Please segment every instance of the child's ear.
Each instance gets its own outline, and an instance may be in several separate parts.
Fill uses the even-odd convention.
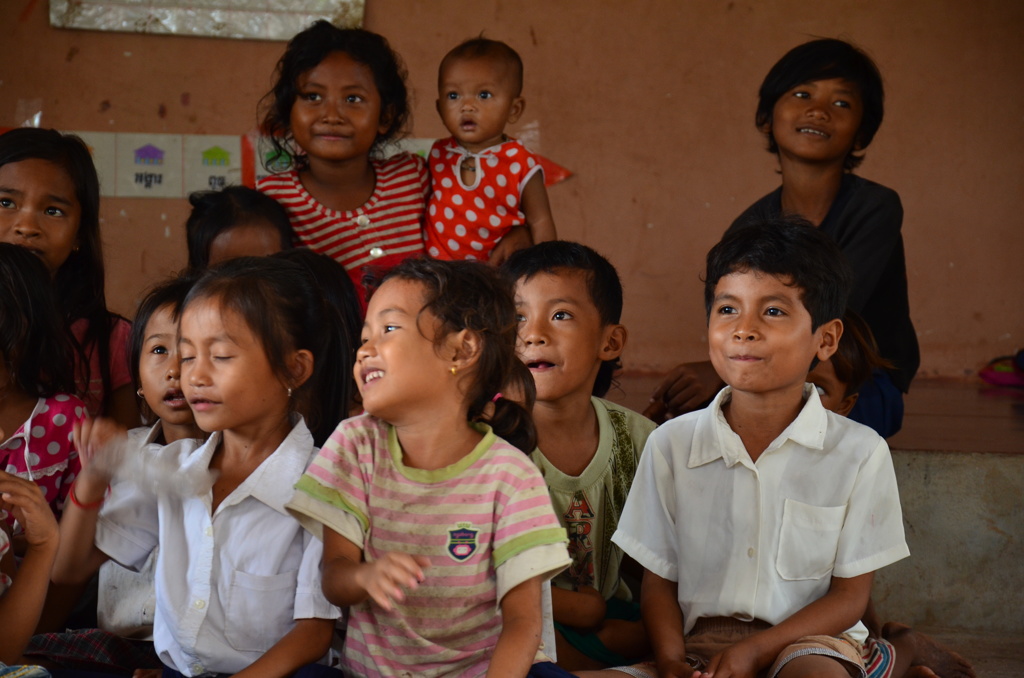
[[[516,123],[522,115],[525,109],[525,99],[522,97],[516,97],[513,101],[508,114],[507,123],[510,124]]]
[[[628,334],[626,327],[621,324],[613,324],[607,326],[604,331],[604,336],[602,346],[600,350],[600,359],[603,361],[614,360],[621,356],[627,340]]]
[[[453,357],[453,366],[460,370],[468,368],[476,364],[479,358],[481,347],[480,336],[476,333],[466,328],[458,332],[450,334],[446,341],[447,348]]]
[[[380,114],[377,132],[379,136],[386,134],[392,122],[393,116],[392,111],[388,109],[382,108]]]
[[[819,338],[819,342],[816,352],[816,357],[821,361],[829,360],[836,351],[843,332],[843,325],[841,320],[837,318],[826,322],[821,325],[816,332]]]
[[[838,415],[847,416],[854,406],[857,401],[859,395],[858,393],[854,393],[848,396],[847,396],[840,402],[835,411]]]
[[[314,365],[314,357],[310,350],[302,349],[294,352],[288,362],[288,372],[291,378],[290,383],[286,385],[293,389],[297,389],[303,384],[312,376]]]

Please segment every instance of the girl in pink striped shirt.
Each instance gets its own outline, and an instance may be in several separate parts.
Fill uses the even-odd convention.
[[[515,354],[516,324],[511,289],[495,272],[482,263],[410,259],[389,272],[371,298],[354,371],[367,414],[341,422],[300,481],[289,509],[324,540],[323,592],[335,605],[352,607],[344,653],[348,672],[369,676],[495,676],[556,675],[540,643],[542,628],[542,584],[568,564],[565,533],[553,512],[543,478],[524,453],[535,447],[535,433],[528,409],[498,392],[514,384],[529,406],[534,398],[533,382]]]

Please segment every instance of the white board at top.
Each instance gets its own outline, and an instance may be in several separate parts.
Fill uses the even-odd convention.
[[[53,27],[172,35],[201,36],[246,39],[287,40],[318,19],[325,19],[342,28],[361,27],[365,0],[50,0],[50,22]]]

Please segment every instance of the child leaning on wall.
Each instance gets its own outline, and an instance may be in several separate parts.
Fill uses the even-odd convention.
[[[590,248],[574,242],[550,241],[513,253],[502,268],[514,285],[519,337],[518,354],[534,376],[538,395],[532,412],[538,433],[538,447],[530,456],[541,470],[561,524],[568,530],[571,567],[553,579],[552,597],[559,665],[571,671],[620,664],[640,657],[650,650],[636,603],[621,576],[622,550],[608,539],[615,530],[644,445],[656,424],[639,414],[603,399],[609,388],[627,339],[627,330],[620,322],[623,289],[613,264]]]
[[[755,124],[767,136],[769,152],[777,154],[783,185],[754,203],[729,227],[731,233],[750,221],[795,214],[809,221],[836,243],[854,273],[849,306],[863,317],[877,339],[881,355],[892,365],[886,369],[876,368],[849,417],[874,429],[885,438],[899,431],[903,412],[902,394],[907,392],[920,362],[916,335],[910,317],[902,228],[903,210],[898,194],[893,190],[853,174],[881,124],[884,111],[884,91],[881,76],[874,62],[863,51],[842,40],[822,39],[805,43],[791,50],[771,68],[760,88]],[[679,365],[656,391],[645,414],[657,420],[701,407],[722,385],[721,378],[707,361]]]

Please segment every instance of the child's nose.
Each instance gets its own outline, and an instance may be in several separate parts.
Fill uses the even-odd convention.
[[[540,345],[546,343],[546,333],[539,322],[527,322],[523,323],[520,329],[520,336],[525,345]]]
[[[38,236],[41,232],[36,216],[32,213],[26,210],[21,210],[17,212],[14,228],[15,234],[24,239],[30,239]]]

